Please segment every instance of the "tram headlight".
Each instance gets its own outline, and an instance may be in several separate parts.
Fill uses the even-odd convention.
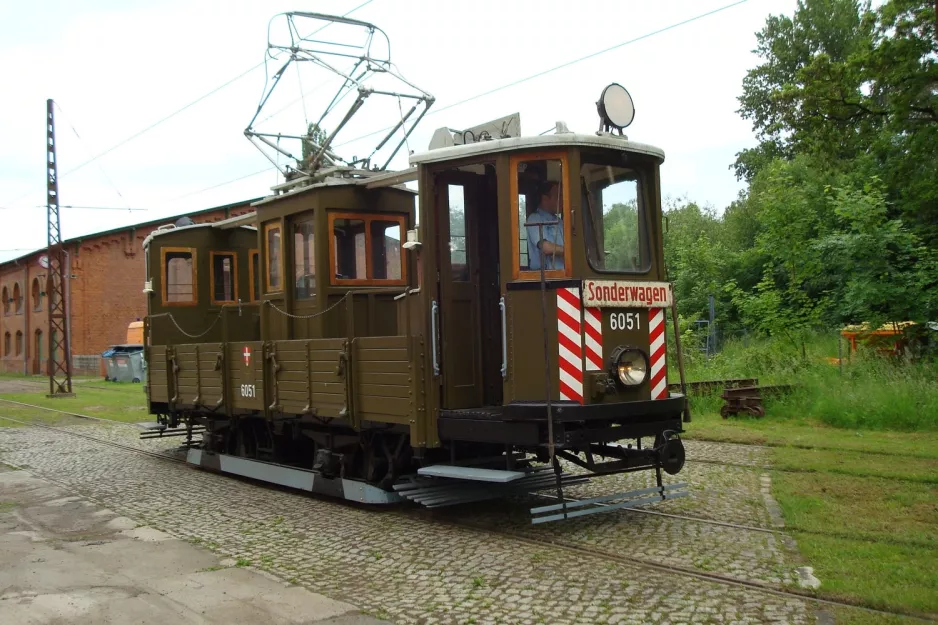
[[[610,357],[611,373],[623,386],[634,387],[643,383],[648,375],[648,361],[645,353],[636,348],[620,346],[615,349]]]

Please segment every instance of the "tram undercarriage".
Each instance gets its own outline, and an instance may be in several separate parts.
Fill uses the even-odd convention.
[[[653,421],[602,419],[586,420],[560,419],[555,425],[555,464],[551,460],[545,420],[494,421],[489,410],[490,428],[476,431],[475,438],[482,440],[443,438],[444,445],[436,449],[411,448],[407,428],[385,424],[358,432],[335,421],[327,425],[303,418],[267,419],[256,417],[219,418],[189,413],[163,417],[141,439],[186,436],[187,462],[201,468],[370,505],[386,505],[410,501],[431,509],[442,507],[562,489],[601,476],[648,470],[656,473],[656,486],[583,500],[564,499],[560,503],[531,508],[533,524],[647,504],[687,496],[684,483],[663,484],[662,472],[675,475],[682,469],[685,458],[679,418]],[[483,416],[484,410],[441,417],[441,431],[455,432]]]

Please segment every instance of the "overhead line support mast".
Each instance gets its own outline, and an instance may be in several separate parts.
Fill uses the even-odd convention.
[[[73,396],[70,345],[68,330],[68,302],[65,296],[65,284],[71,269],[66,267],[66,256],[61,236],[60,203],[58,190],[54,124],[54,100],[47,99],[47,195],[48,267],[46,291],[49,295],[48,367],[50,384],[50,397]]]

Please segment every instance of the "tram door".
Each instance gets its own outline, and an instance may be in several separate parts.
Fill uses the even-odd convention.
[[[441,344],[439,349],[442,380],[442,407],[450,409],[479,407],[500,402],[501,380],[499,376],[500,359],[492,357],[501,353],[501,339],[498,324],[498,250],[497,215],[494,188],[494,167],[477,165],[439,174],[435,181],[437,228],[440,273],[439,278],[440,309],[439,314]]]

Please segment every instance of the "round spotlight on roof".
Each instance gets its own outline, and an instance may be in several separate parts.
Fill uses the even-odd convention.
[[[630,125],[634,119],[635,111],[633,100],[627,90],[617,83],[612,83],[604,89],[597,104],[598,111],[601,118],[602,130],[608,131],[613,128],[618,130],[621,135],[623,129]]]

